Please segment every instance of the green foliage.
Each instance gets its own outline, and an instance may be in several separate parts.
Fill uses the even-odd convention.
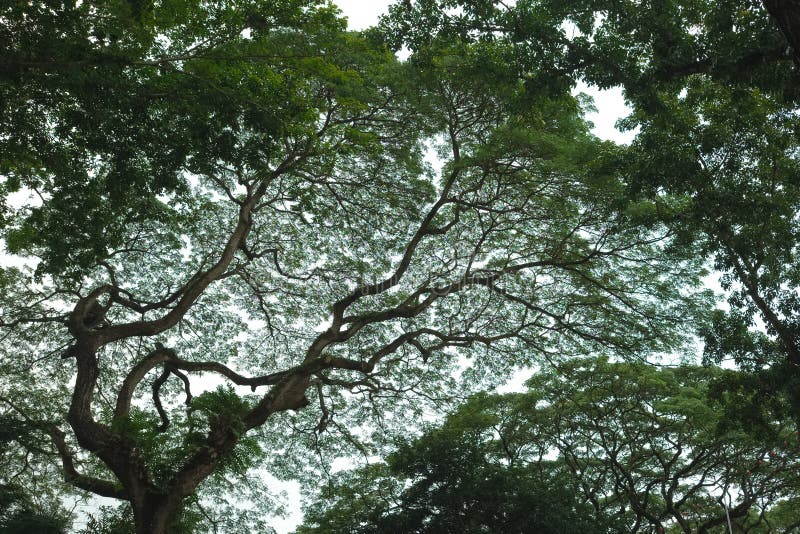
[[[366,47],[358,37],[345,35],[333,9],[307,0],[273,3],[257,0],[219,6],[194,1],[144,3],[147,7],[136,16],[127,3],[114,1],[19,4],[7,5],[2,32],[3,73],[0,79],[0,140],[0,172],[9,191],[23,187],[37,191],[45,201],[6,220],[7,244],[10,252],[39,255],[41,273],[77,275],[77,270],[102,260],[123,244],[127,226],[150,219],[166,224],[174,211],[160,200],[162,194],[186,195],[188,174],[204,174],[226,165],[243,171],[268,168],[286,136],[300,136],[313,130],[320,112],[322,85],[342,94],[341,105],[355,111],[371,96],[355,63],[371,55],[371,61],[386,61],[382,54]]]
[[[541,72],[568,85],[580,80],[604,88],[621,86],[633,113],[619,122],[622,128],[640,130],[630,146],[605,151],[594,169],[616,172],[625,191],[618,204],[627,216],[646,226],[667,224],[675,247],[705,257],[718,273],[731,310],[725,317],[719,312],[711,325],[700,325],[706,341],[706,361],[720,362],[728,359],[762,377],[754,383],[769,384],[780,371],[791,373],[800,361],[797,252],[798,236],[798,152],[798,70],[793,62],[796,30],[791,27],[791,7],[763,2],[697,2],[680,0],[650,3],[591,0],[565,3],[546,0],[525,0],[509,5],[457,0],[416,2],[411,10],[397,5],[381,23],[391,45],[421,49],[438,39],[460,39],[509,48],[506,58],[528,84]],[[776,365],[776,373],[764,370]]]
[[[133,513],[130,505],[124,504],[116,507],[105,506],[100,508],[99,513],[91,514],[85,528],[79,534],[135,534],[135,527]],[[191,506],[185,506],[170,521],[168,528],[169,534],[192,534],[198,532],[209,532],[213,527],[207,521],[201,510]]]
[[[242,419],[252,406],[247,399],[240,396],[231,386],[220,386],[214,390],[205,392],[192,400],[191,410],[198,412],[206,417],[210,429],[224,429],[228,432],[243,434],[245,429]],[[225,454],[215,474],[215,482],[220,484],[229,473],[245,477],[249,469],[258,464],[264,454],[261,444],[255,436],[249,435],[243,435],[235,448]],[[203,434],[196,431],[187,434],[188,445],[193,445],[192,440],[197,439],[200,444]]]
[[[222,385],[213,390],[207,391],[200,395],[192,399],[191,408],[205,415],[210,418],[216,417],[228,421],[231,425],[235,426],[237,420],[240,421],[250,408],[248,401],[238,395],[234,388],[228,385]]]
[[[797,491],[800,448],[791,424],[774,411],[769,433],[756,435],[726,426],[727,414],[708,398],[710,384],[723,374],[744,374],[699,367],[658,368],[644,363],[610,363],[607,358],[571,360],[554,368],[541,370],[528,383],[528,392],[502,395],[476,394],[448,415],[442,426],[430,427],[417,439],[400,441],[385,462],[337,474],[333,482],[309,508],[301,532],[483,532],[487,529],[508,532],[629,532],[645,525],[658,529],[706,530],[726,520],[725,511],[716,500],[715,493],[728,490],[737,500],[731,504],[731,521],[759,529],[766,525],[758,512],[777,518],[785,514],[786,505],[775,505],[779,498],[793,498]]]
[[[767,509],[779,495],[794,495],[798,481],[792,474],[800,460],[800,452],[793,438],[796,427],[780,410],[770,411],[771,417],[761,432],[730,425],[730,414],[710,398],[710,391],[718,381],[733,376],[748,379],[746,373],[707,368],[683,367],[660,369],[641,363],[612,363],[599,358],[595,361],[574,360],[561,365],[557,371],[537,374],[527,383],[543,404],[542,424],[531,432],[549,435],[574,474],[590,487],[600,489],[594,496],[607,506],[631,506],[628,521],[648,521],[655,527],[675,521],[701,530],[717,523],[723,517],[713,492],[735,487],[739,494],[731,512],[735,520],[745,518],[748,509],[763,501]]]
[[[768,513],[767,518],[770,526],[762,530],[769,533],[770,528],[779,529],[788,532],[800,526],[800,504],[797,497],[779,501],[775,505]],[[757,528],[753,532],[760,532]]]
[[[589,532],[606,531],[603,518],[597,518],[589,505],[577,498],[579,492],[573,481],[555,466],[545,465],[519,467],[498,462],[493,445],[476,441],[476,427],[451,428],[452,419],[441,429],[431,430],[416,441],[401,444],[399,450],[382,463],[338,475],[332,485],[323,488],[321,496],[307,509],[305,523],[297,533],[404,532],[459,532],[474,533],[487,531],[565,533],[577,528]]]
[[[135,534],[135,529],[132,510],[129,505],[125,504],[117,507],[101,507],[98,513],[90,515],[86,527],[80,534]]]
[[[223,385],[194,397],[187,414],[174,413],[167,432],[160,430],[160,421],[152,412],[134,408],[125,419],[115,421],[113,428],[131,444],[147,462],[148,468],[155,483],[168,490],[169,477],[175,465],[181,462],[198,447],[202,446],[208,431],[243,434],[244,428],[242,417],[251,407],[246,398],[242,397],[230,386]],[[226,483],[226,477],[232,475],[242,477],[263,457],[263,451],[258,439],[251,435],[241,437],[234,448],[223,455],[215,472],[214,483]]]
[[[0,390],[2,401],[0,482],[19,476],[37,490],[58,487],[62,466],[74,484],[103,494],[189,495],[171,530],[260,529],[271,500],[250,474],[265,461],[281,476],[315,481],[330,456],[381,453],[390,437],[413,430],[415,417],[501,382],[513,369],[546,363],[523,395],[477,395],[417,440],[397,442],[386,462],[343,475],[312,508],[306,531],[550,531],[714,528],[723,517],[709,487],[738,490],[734,519],[758,526],[753,503],[795,499],[797,459],[787,420],[800,412],[799,296],[798,76],[780,32],[757,2],[560,0],[421,0],[394,5],[377,29],[349,33],[333,4],[311,0],[204,2],[197,1],[44,1],[5,5],[0,15],[0,231],[6,250],[26,257],[30,265],[0,270]],[[582,115],[592,104],[570,92],[578,80],[604,87],[621,86],[633,111],[620,125],[640,132],[629,147],[595,139]],[[696,330],[704,337],[708,365],[733,360],[740,370],[688,367],[658,370],[634,361],[693,350]],[[720,271],[730,310],[712,312],[713,298],[699,284],[709,265]],[[90,529],[123,532],[131,526],[131,509],[120,508],[98,515]],[[200,372],[251,387],[252,397],[227,385],[191,398]],[[252,496],[253,508],[234,515],[225,493]],[[7,205],[11,193],[31,193],[27,205]],[[434,170],[424,157],[436,151],[442,167]],[[402,62],[391,52],[405,46],[411,54]],[[760,511],[785,516],[783,505]]]
[[[66,511],[59,505],[45,507],[34,503],[34,496],[30,495],[21,487],[11,484],[0,484],[0,533],[5,534],[35,533],[40,534],[63,534],[68,532],[70,522]]]

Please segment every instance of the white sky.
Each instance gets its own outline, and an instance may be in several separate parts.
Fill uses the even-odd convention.
[[[348,19],[349,29],[358,30],[364,29],[377,23],[378,17],[386,11],[389,5],[394,2],[386,0],[334,0],[334,2],[342,11]]]

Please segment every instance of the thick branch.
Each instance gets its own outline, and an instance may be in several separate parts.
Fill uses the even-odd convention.
[[[160,388],[165,383],[171,372],[166,368],[162,373],[152,384],[152,391],[153,401],[160,418],[161,422],[157,430],[160,432],[165,432],[168,428],[170,424],[169,418],[163,407],[160,397]]]
[[[761,0],[764,6],[782,32],[788,43],[791,49],[793,59],[796,65],[800,68],[800,3],[796,0]]]
[[[77,472],[72,456],[66,444],[64,432],[55,427],[51,427],[48,432],[57,450],[62,461],[62,466],[65,482],[84,490],[101,496],[118,499],[128,499],[128,493],[119,485],[112,482],[83,475]]]
[[[211,372],[222,375],[235,384],[241,386],[249,386],[254,391],[257,387],[277,384],[283,378],[287,375],[293,372],[294,368],[265,375],[253,377],[246,377],[234,371],[223,364],[216,362],[194,362],[176,358],[170,361],[170,366],[184,371],[195,372]]]

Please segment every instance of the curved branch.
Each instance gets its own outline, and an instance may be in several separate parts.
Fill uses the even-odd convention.
[[[434,227],[433,222],[442,207],[452,202],[448,197],[451,190],[460,172],[460,168],[456,167],[450,174],[447,179],[437,201],[429,210],[416,232],[407,245],[398,265],[393,274],[382,281],[374,284],[363,285],[355,289],[347,296],[335,303],[333,307],[333,328],[340,325],[346,310],[349,306],[364,296],[376,295],[384,292],[398,284],[408,269],[419,245],[426,236],[443,234],[456,224],[459,218],[458,209],[453,221],[441,228]],[[318,355],[325,346],[320,346]]]
[[[209,285],[223,275],[232,261],[236,252],[248,234],[251,223],[250,213],[253,202],[252,200],[241,207],[236,227],[231,234],[218,260],[185,288],[177,302],[174,308],[158,319],[111,326],[103,330],[100,335],[101,344],[107,344],[124,338],[156,335],[176,325],[202,294]]]
[[[221,363],[212,361],[208,362],[197,362],[189,361],[178,358],[174,358],[169,361],[171,367],[185,371],[194,372],[212,372],[221,375],[225,377],[235,384],[241,386],[249,386],[254,392],[257,387],[277,384],[283,378],[287,375],[293,372],[296,368],[260,376],[252,377],[247,377],[238,373]],[[188,387],[187,379],[184,382]],[[185,375],[181,378],[185,379]]]
[[[61,430],[56,427],[51,427],[48,432],[58,452],[62,462],[62,468],[64,475],[64,481],[78,488],[101,496],[118,499],[128,499],[129,495],[120,485],[112,482],[88,476],[78,473],[75,467],[73,458],[66,444],[65,435]]]
[[[163,407],[160,397],[160,388],[166,381],[170,374],[169,370],[165,368],[161,375],[152,383],[152,391],[153,401],[157,411],[161,420],[161,423],[157,429],[158,432],[162,433],[166,431],[170,424],[169,418]]]
[[[191,392],[190,383],[188,378],[185,374],[174,368],[171,368],[171,373],[179,378],[183,382],[184,386],[185,396],[186,394],[185,404],[190,407],[193,396]]]
[[[266,192],[268,185],[277,177],[294,167],[296,163],[310,154],[306,153],[294,153],[288,157],[260,183],[258,187],[240,207],[237,222],[216,262],[210,267],[196,276],[182,288],[178,290],[180,296],[172,309],[160,318],[147,321],[141,321],[109,326],[98,333],[98,343],[102,345],[130,337],[153,336],[165,331],[177,324],[200,297],[209,285],[225,275],[238,250],[242,248],[251,229],[253,209]]]
[[[155,350],[151,352],[136,365],[131,370],[123,381],[118,393],[114,415],[115,418],[121,418],[125,416],[129,413],[134,390],[148,372],[159,365],[176,357],[174,351],[166,348],[158,344]]]
[[[56,426],[48,423],[35,420],[23,409],[14,402],[5,397],[0,397],[0,400],[7,404],[29,424],[49,436],[61,460],[64,481],[78,488],[106,497],[118,499],[127,499],[128,495],[120,486],[112,482],[80,474],[75,467],[73,456],[67,447],[65,433]]]

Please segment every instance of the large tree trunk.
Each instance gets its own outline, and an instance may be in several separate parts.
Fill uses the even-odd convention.
[[[791,53],[796,65],[800,66],[800,0],[762,0],[763,4],[775,21],[786,38],[791,49]]]
[[[182,499],[175,496],[148,494],[142,498],[131,502],[134,516],[136,534],[168,534],[168,526],[170,521],[180,508]]]

